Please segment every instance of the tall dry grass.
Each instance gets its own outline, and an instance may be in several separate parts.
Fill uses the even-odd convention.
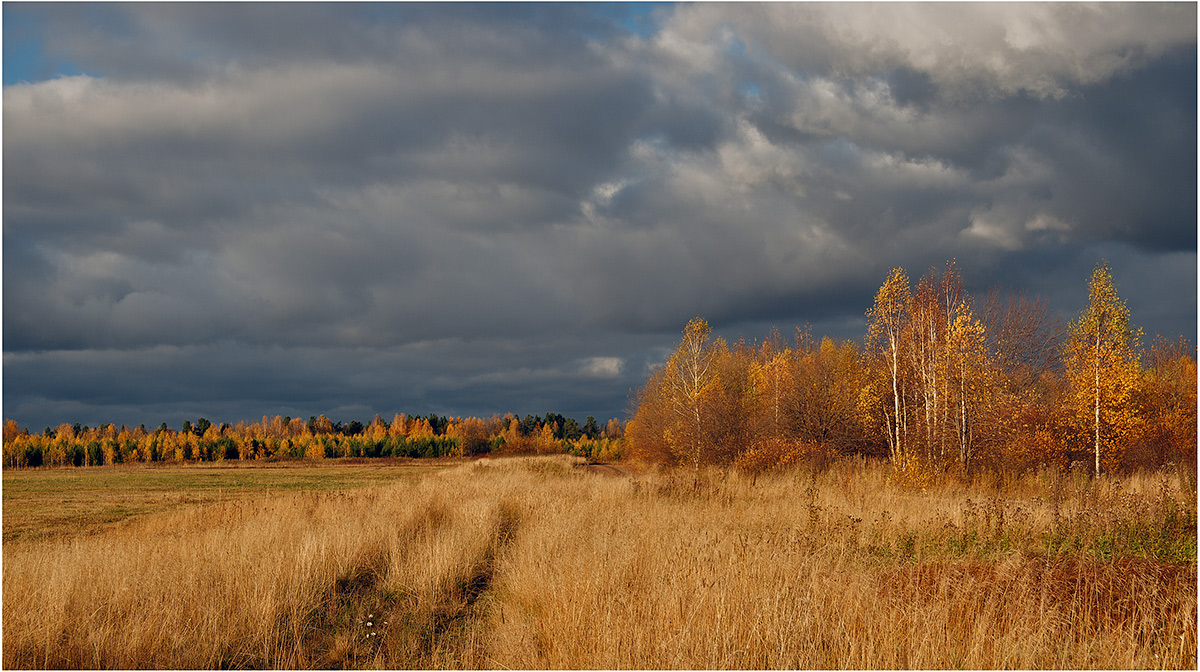
[[[8,544],[4,550],[4,667],[276,667],[697,668],[944,667],[1196,668],[1195,492],[1174,473],[1096,482],[1070,474],[1044,473],[1013,482],[943,483],[921,493],[891,485],[887,468],[850,460],[826,469],[755,477],[720,471],[692,474],[650,473],[631,480],[591,475],[566,458],[483,460],[427,479],[342,494],[257,498],[145,519],[116,530],[68,541]]]
[[[416,486],[401,484],[347,493],[256,498],[149,518],[97,535],[56,542],[6,544],[4,550],[4,666],[10,668],[70,668],[379,667],[391,664],[430,666],[447,659],[446,649],[469,657],[471,634],[466,614],[498,548],[512,526],[512,509],[482,483],[446,483],[435,477]]]
[[[754,481],[721,473],[700,479],[661,477],[637,485],[617,482],[590,484],[585,496],[565,491],[506,557],[503,608],[489,649],[496,664],[533,668],[795,668],[1196,667],[1196,573],[1193,541],[1190,563],[1176,564],[1126,557],[1115,562],[1104,561],[1105,537],[1119,529],[1149,528],[1155,508],[1190,519],[1193,540],[1195,515],[1170,479],[1144,479],[1130,492],[1084,482],[1058,482],[1058,501],[1011,499],[957,484],[920,494],[889,487],[885,471],[847,464],[815,477],[802,472]],[[1056,532],[1080,543],[1069,550],[1055,544]],[[1036,482],[1024,484],[1025,495],[1040,490]]]

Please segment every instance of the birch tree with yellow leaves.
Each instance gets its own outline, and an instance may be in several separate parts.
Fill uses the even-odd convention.
[[[684,338],[666,365],[667,400],[674,419],[667,430],[667,443],[680,462],[689,463],[697,469],[706,451],[707,402],[718,393],[715,359],[718,350],[726,348],[723,341],[712,345],[709,341],[711,329],[706,321],[700,318],[693,318],[684,329]]]
[[[1103,469],[1111,469],[1119,462],[1123,448],[1131,439],[1138,422],[1136,410],[1130,402],[1141,372],[1138,353],[1141,330],[1130,326],[1128,309],[1118,294],[1106,261],[1096,265],[1089,282],[1089,304],[1071,324],[1064,354],[1064,360],[1069,387],[1068,403],[1073,423],[1091,445],[1094,461],[1094,474],[1099,476]]]
[[[963,301],[958,307],[953,321],[950,325],[947,346],[947,399],[956,442],[958,463],[964,472],[968,470],[972,459],[976,453],[976,426],[987,405],[985,401],[990,391],[994,388],[995,368],[986,346],[986,335],[982,323],[974,317],[968,305]]]
[[[792,350],[784,345],[775,332],[772,339],[767,339],[750,363],[749,380],[753,402],[749,409],[755,416],[756,434],[773,439],[782,437],[787,434],[791,411],[791,403],[796,383],[796,359]]]
[[[874,396],[882,397],[885,405],[881,422],[884,429],[891,459],[896,463],[907,453],[907,406],[902,371],[903,353],[905,349],[906,325],[912,302],[909,280],[903,268],[893,268],[876,296],[875,304],[866,314],[869,320],[867,339],[867,350],[883,360],[886,380],[885,385],[890,387],[890,397],[881,389]],[[886,408],[887,404],[891,406],[890,414]]]

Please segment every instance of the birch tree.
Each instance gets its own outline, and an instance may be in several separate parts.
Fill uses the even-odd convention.
[[[1117,293],[1107,262],[1101,262],[1094,270],[1089,282],[1089,304],[1071,324],[1064,354],[1065,366],[1070,389],[1069,401],[1075,426],[1087,435],[1093,454],[1095,475],[1100,476],[1103,467],[1110,469],[1119,461],[1121,449],[1130,438],[1138,418],[1130,401],[1141,371],[1138,353],[1141,330],[1130,326],[1128,309]]]
[[[709,342],[710,328],[707,322],[700,318],[695,318],[686,325],[683,339],[667,363],[665,381],[668,390],[667,399],[674,419],[668,429],[667,442],[679,461],[688,463],[696,469],[704,457],[707,401],[717,392],[717,379],[715,367],[715,350]]]
[[[907,451],[907,407],[902,383],[901,368],[904,346],[905,325],[912,301],[908,277],[902,268],[894,268],[877,294],[874,306],[866,314],[869,320],[867,339],[868,349],[876,353],[883,361],[891,394],[884,403],[891,406],[890,410],[885,408],[882,418],[891,459],[896,462]]]
[[[964,472],[969,470],[970,463],[976,452],[976,431],[977,419],[986,404],[985,396],[994,386],[994,364],[987,350],[985,331],[981,322],[974,317],[968,305],[963,301],[956,310],[956,315],[949,329],[947,353],[948,400],[952,409],[952,423],[956,442],[958,462]]]

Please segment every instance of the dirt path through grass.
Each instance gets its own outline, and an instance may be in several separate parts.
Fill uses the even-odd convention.
[[[605,475],[615,477],[629,477],[633,475],[630,471],[621,466],[608,463],[589,463],[586,470],[590,473]]]

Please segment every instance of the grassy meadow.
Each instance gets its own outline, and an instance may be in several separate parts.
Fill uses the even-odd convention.
[[[735,471],[651,472],[629,477],[593,473],[576,457],[485,459],[421,471],[402,465],[295,466],[281,469],[193,468],[4,471],[3,663],[6,668],[910,668],[1196,668],[1196,497],[1194,477],[1169,470],[1095,481],[1076,473],[1044,472],[1013,480],[944,481],[921,491],[893,484],[890,467],[857,459],[756,477]]]
[[[83,533],[89,534],[134,517],[179,509],[190,505],[235,500],[253,494],[350,489],[402,479],[416,479],[448,465],[450,460],[372,460],[350,460],[332,460],[324,464],[311,461],[281,461],[273,463],[227,462],[212,464],[134,464],[95,468],[7,469],[3,472],[3,543],[27,537],[46,538]]]

